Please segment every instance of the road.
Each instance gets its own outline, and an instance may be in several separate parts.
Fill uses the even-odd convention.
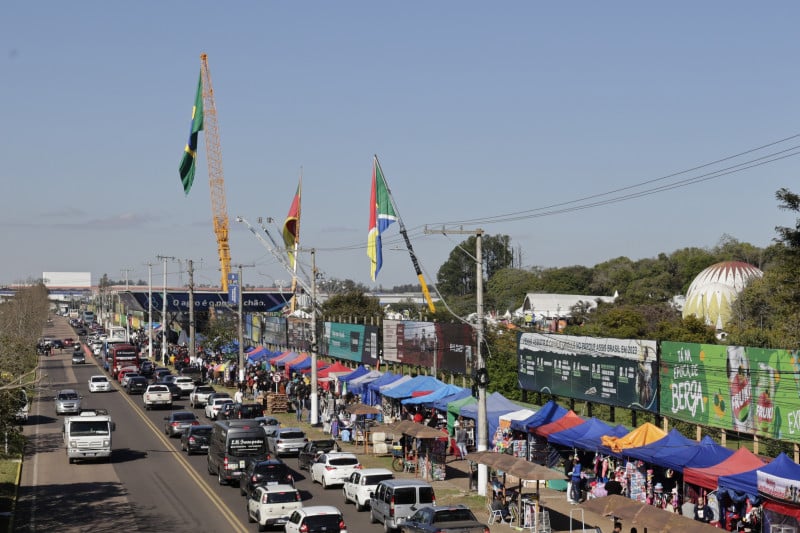
[[[180,450],[179,439],[168,439],[162,429],[167,410],[143,411],[140,396],[129,396],[119,388],[109,393],[89,393],[87,383],[90,376],[104,373],[90,355],[85,365],[71,365],[71,348],[41,359],[41,381],[32,405],[29,421],[24,430],[30,443],[24,459],[14,531],[148,531],[192,532],[257,531],[256,525],[247,523],[246,502],[236,487],[218,485],[216,476],[208,476],[205,455],[188,456]],[[61,436],[61,417],[55,415],[53,397],[61,388],[75,388],[83,398],[83,408],[106,408],[117,424],[113,436],[113,453],[110,462],[68,464]],[[307,473],[299,471],[296,458],[285,458],[286,462],[295,472],[296,486],[302,493],[305,505],[335,505],[343,511],[349,531],[379,531],[383,528],[369,523],[369,512],[356,512],[353,505],[343,506],[342,491],[336,487],[326,490],[312,483]],[[76,337],[64,317],[54,317],[54,325],[44,333],[59,338]],[[185,399],[173,405],[173,410],[192,410]],[[203,421],[202,410],[195,411]]]

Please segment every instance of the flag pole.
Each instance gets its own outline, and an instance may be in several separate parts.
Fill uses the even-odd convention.
[[[381,174],[384,178],[384,183],[396,215],[399,226],[400,232],[403,237],[413,265],[419,281],[430,312],[435,314],[435,307],[430,295],[429,291],[409,238],[404,224],[396,203],[384,174],[377,155],[374,155],[376,164],[380,170]]]

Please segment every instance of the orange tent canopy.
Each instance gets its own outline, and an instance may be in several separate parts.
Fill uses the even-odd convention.
[[[571,410],[566,413],[566,415],[555,421],[538,427],[532,430],[533,433],[540,436],[545,437],[549,436],[551,434],[571,428],[585,422],[586,421]]]
[[[605,436],[601,437],[601,443],[616,453],[621,453],[624,449],[644,446],[651,443],[664,438],[667,434],[656,426],[650,423],[646,423],[632,431],[626,435],[621,437]]]

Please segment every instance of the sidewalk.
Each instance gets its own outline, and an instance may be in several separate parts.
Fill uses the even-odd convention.
[[[613,525],[611,518],[588,512],[584,512],[576,505],[567,502],[566,493],[546,488],[542,481],[540,491],[540,500],[543,510],[548,510],[553,533],[612,533]],[[466,460],[456,460],[449,454],[446,465],[446,480],[431,482],[434,488],[443,492],[460,494],[470,499],[465,504],[472,503],[471,507],[477,518],[487,524],[489,516],[486,503],[482,501],[480,505],[475,505],[478,492],[469,490],[470,478],[470,462]],[[311,439],[331,438],[322,432],[320,427],[312,427],[305,416],[303,421],[297,421],[293,412],[270,415],[280,419],[283,426],[302,428]],[[513,533],[517,531],[531,531],[506,524],[493,524],[488,526],[492,533]],[[342,444],[342,451],[347,451],[362,456],[376,457],[370,454],[364,454],[364,445]],[[414,474],[398,473],[396,477],[413,477]],[[525,494],[534,492],[534,488],[523,488]]]

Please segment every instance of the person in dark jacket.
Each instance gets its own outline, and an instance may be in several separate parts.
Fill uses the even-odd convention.
[[[694,520],[709,523],[713,519],[711,508],[705,503],[705,499],[701,496],[698,499],[695,505],[694,512]]]

